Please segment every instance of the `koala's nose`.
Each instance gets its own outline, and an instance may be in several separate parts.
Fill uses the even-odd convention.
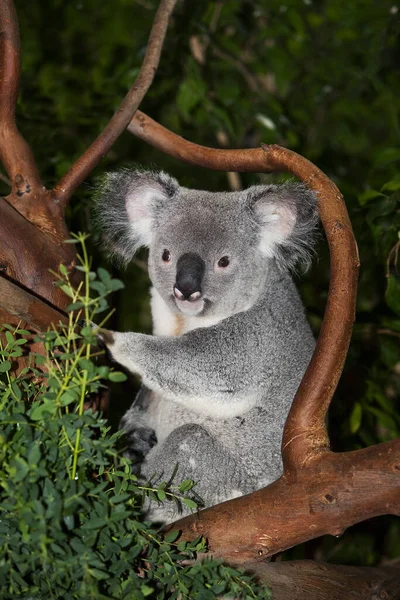
[[[186,253],[180,257],[177,263],[177,268],[176,281],[174,287],[174,294],[177,299],[184,300],[194,301],[200,298],[202,294],[201,286],[205,268],[205,263],[199,255],[194,253]]]

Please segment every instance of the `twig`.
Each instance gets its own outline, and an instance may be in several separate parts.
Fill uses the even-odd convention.
[[[139,75],[118,109],[102,132],[97,138],[54,187],[53,192],[54,199],[63,213],[69,199],[73,193],[106,154],[127,126],[148,90],[154,78],[159,63],[161,52],[169,21],[171,15],[177,0],[161,0],[154,20],[142,66]]]
[[[377,334],[382,335],[386,335],[395,337],[400,338],[400,332],[395,331],[388,329],[382,328],[378,328],[376,331]]]

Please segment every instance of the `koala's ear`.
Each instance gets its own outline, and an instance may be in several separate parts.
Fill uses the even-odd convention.
[[[158,208],[164,203],[169,201],[179,190],[179,185],[176,180],[163,172],[156,172],[125,169],[105,175],[99,187],[95,200],[95,219],[97,227],[101,230],[103,242],[109,253],[117,256],[125,263],[129,262],[139,247],[151,245],[154,229],[154,216]]]
[[[314,193],[303,184],[286,183],[281,185],[254,186],[247,190],[247,200],[259,226],[259,248],[264,255],[270,258],[274,258],[281,269],[293,269],[299,262],[308,267],[311,260],[312,251],[317,232],[318,218],[317,199]]]

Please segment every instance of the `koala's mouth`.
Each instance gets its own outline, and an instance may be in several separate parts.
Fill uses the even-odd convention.
[[[182,300],[173,297],[176,306],[181,313],[190,316],[196,316],[202,314],[206,306],[206,301],[204,298],[200,298],[194,301]]]

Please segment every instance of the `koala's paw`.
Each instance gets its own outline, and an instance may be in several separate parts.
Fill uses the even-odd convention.
[[[114,339],[113,332],[105,329],[100,328],[96,325],[92,325],[93,332],[96,337],[98,347],[102,350],[104,350],[106,355],[108,359],[114,362],[114,358],[111,349],[114,343]]]
[[[107,350],[107,346],[113,344],[114,340],[112,332],[106,329],[102,329],[96,324],[90,320],[88,321],[84,319],[80,319],[78,322],[79,327],[82,328],[89,327],[92,331],[93,335],[95,336],[97,341],[97,345],[102,349]]]
[[[124,430],[128,441],[128,445],[124,452],[124,456],[132,460],[132,471],[136,476],[140,471],[140,466],[148,452],[157,444],[157,438],[154,430],[148,427],[140,427]]]

